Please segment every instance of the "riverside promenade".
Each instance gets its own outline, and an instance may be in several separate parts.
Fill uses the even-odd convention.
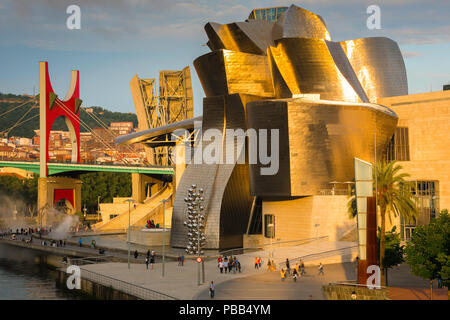
[[[311,256],[311,252],[328,252],[337,245],[325,242],[299,246],[295,248],[279,248],[275,253],[277,260],[277,272],[267,272],[267,252],[263,251],[240,255],[236,255],[242,266],[241,273],[220,273],[217,264],[216,256],[206,259],[204,264],[205,274],[205,282],[198,286],[197,281],[198,263],[191,259],[186,259],[183,266],[179,266],[175,260],[182,251],[178,249],[168,249],[169,254],[166,258],[164,278],[162,273],[161,251],[156,248],[148,248],[157,252],[157,257],[155,265],[147,270],[144,263],[146,248],[140,248],[140,253],[137,259],[131,256],[130,270],[127,263],[127,251],[123,250],[123,241],[120,248],[106,249],[105,260],[101,263],[80,265],[82,277],[94,273],[116,281],[148,289],[178,299],[188,300],[193,299],[210,299],[208,293],[208,286],[211,280],[216,284],[216,299],[244,300],[251,299],[266,300],[264,299],[298,300],[310,299],[317,300],[324,299],[322,287],[330,282],[349,281],[356,279],[356,263],[348,262],[325,264],[325,276],[319,276],[316,264],[321,255],[314,261],[309,262],[305,259],[307,273],[296,282],[290,277],[281,281],[278,265],[281,261],[281,256],[289,254],[290,261],[294,256]],[[392,269],[389,274],[389,297],[396,300],[409,299],[428,299],[428,281],[410,275],[409,266],[405,265]],[[3,243],[43,251],[61,256],[67,255],[75,257],[100,257],[98,250],[89,247],[88,242],[91,238],[83,237],[84,246],[80,247],[75,243],[76,237],[64,247],[44,247],[35,239],[33,244],[28,244],[20,240],[0,240]],[[448,292],[446,288],[440,289],[434,288],[434,299],[447,299]],[[117,243],[120,239],[108,236],[97,242],[107,247]],[[254,256],[261,256],[263,260],[262,266],[259,270],[254,268]],[[114,283],[102,283],[115,287]],[[330,257],[326,253],[323,258]],[[296,264],[292,261],[291,268]],[[138,247],[132,247],[132,252]]]

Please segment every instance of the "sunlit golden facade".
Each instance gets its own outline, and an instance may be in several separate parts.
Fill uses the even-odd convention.
[[[204,100],[202,126],[203,130],[213,128],[223,132],[228,128],[278,129],[280,133],[279,146],[279,171],[274,175],[261,175],[262,164],[196,164],[187,166],[178,188],[174,203],[171,246],[182,247],[186,245],[187,229],[182,224],[188,214],[183,200],[191,183],[205,188],[207,248],[225,248],[242,246],[242,234],[262,235],[267,214],[274,215],[277,209],[294,207],[302,212],[302,220],[309,211],[304,206],[315,202],[315,208],[343,208],[345,199],[331,206],[317,205],[326,198],[318,198],[313,201],[294,201],[299,197],[318,197],[331,188],[330,181],[353,181],[353,158],[357,157],[372,162],[376,154],[379,158],[396,129],[398,117],[390,108],[375,104],[378,99],[388,96],[407,94],[406,71],[399,48],[394,41],[384,38],[361,39],[334,43],[323,19],[314,13],[293,5],[282,10],[262,9],[253,11],[249,20],[222,25],[211,22],[205,25],[209,48],[213,51],[195,59],[194,65],[206,95]],[[282,240],[298,239],[299,235],[310,235],[313,228],[308,224],[308,230],[301,233],[284,233],[275,237]],[[275,230],[289,230],[275,223]],[[342,236],[342,230],[333,234]],[[250,149],[253,142],[247,141]]]

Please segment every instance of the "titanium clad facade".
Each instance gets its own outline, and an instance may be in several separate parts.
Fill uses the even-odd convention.
[[[279,72],[292,93],[293,94],[320,94],[321,98],[325,100],[356,102],[362,102],[367,101],[367,97],[351,71],[342,59],[342,56],[332,55],[325,40],[302,38],[284,38],[276,41],[277,46],[269,48],[272,57]],[[353,86],[349,83],[349,79],[353,82]]]
[[[309,11],[294,5],[291,5],[287,11],[283,14],[282,18],[278,20],[274,29],[273,37],[274,41],[283,38],[305,38],[322,39],[331,41],[331,37],[328,31],[323,19],[319,16]]]
[[[395,130],[398,119],[394,112],[385,107],[373,104],[347,103],[320,100],[316,101],[304,99],[285,99],[250,102],[247,106],[247,116],[249,128],[259,129],[268,128],[280,130],[280,169],[276,175],[266,176],[260,174],[261,164],[250,164],[250,176],[251,194],[264,197],[279,196],[291,197],[313,195],[319,194],[319,190],[330,188],[330,181],[351,181],[354,175],[353,158],[356,157],[373,161],[374,139],[374,132],[377,131],[377,153],[380,157]]]
[[[371,38],[365,38],[345,41],[340,43],[343,48],[345,53],[369,99],[371,103],[376,103],[379,98],[403,95],[408,95],[408,88],[406,70],[402,55],[397,43],[390,39],[383,37],[375,37]]]
[[[187,242],[187,228],[182,224],[187,218],[187,210],[184,199],[190,186],[194,184],[204,189],[206,221],[205,232],[207,234],[206,247],[212,249],[222,249],[242,246],[242,234],[246,231],[252,203],[250,192],[248,164],[211,164],[203,163],[188,165],[182,177],[175,196],[172,218],[171,245],[175,247],[185,247]],[[230,95],[217,96],[205,98],[203,103],[204,111],[202,126],[203,132],[208,129],[216,129],[224,133],[224,139],[220,144],[223,159],[232,155],[226,154],[226,141],[225,129],[246,129],[244,107],[248,101],[260,100],[262,97],[235,94]],[[212,142],[202,139],[202,145],[203,151]],[[234,151],[237,156],[237,150]]]
[[[209,38],[208,45],[212,51],[223,49],[254,54],[265,55],[268,46],[273,45],[272,36],[272,29],[274,24],[272,22],[251,20],[247,22],[239,22],[223,25],[211,22],[205,25],[205,30]]]
[[[237,93],[256,95],[263,97],[273,97],[273,87],[270,75],[270,71],[267,59],[265,56],[251,54],[226,50],[219,50],[204,55],[194,60],[194,65],[205,93],[206,97],[222,95],[229,95]]]

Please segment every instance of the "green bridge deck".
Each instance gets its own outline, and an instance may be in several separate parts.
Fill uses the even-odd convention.
[[[158,174],[173,175],[174,171],[172,167],[145,166],[140,166],[110,165],[90,164],[68,163],[48,163],[48,176],[65,173],[80,172],[113,172],[130,173],[153,174]],[[13,161],[0,161],[0,167],[10,167],[22,169],[34,173],[39,174],[40,166],[39,162]]]

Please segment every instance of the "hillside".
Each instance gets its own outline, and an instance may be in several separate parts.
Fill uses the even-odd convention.
[[[137,117],[135,113],[131,113],[113,112],[98,106],[92,106],[93,111],[103,122],[109,126],[111,122],[133,122],[135,128],[137,125]],[[29,96],[22,95],[6,94],[0,93],[0,115],[25,102],[31,99]],[[32,104],[30,102],[29,104],[19,108],[17,110],[0,117],[0,133],[8,128],[10,128],[15,123],[28,111]],[[18,136],[30,138],[34,137],[34,130],[39,129],[39,117],[37,117],[10,131],[9,136]],[[81,118],[90,128],[100,127],[92,118],[83,111],[81,111]],[[67,130],[67,126],[62,118],[58,118],[52,126],[52,130]],[[39,113],[39,109],[35,108],[28,113],[24,120],[28,119]],[[84,128],[80,128],[82,132],[85,132]]]

